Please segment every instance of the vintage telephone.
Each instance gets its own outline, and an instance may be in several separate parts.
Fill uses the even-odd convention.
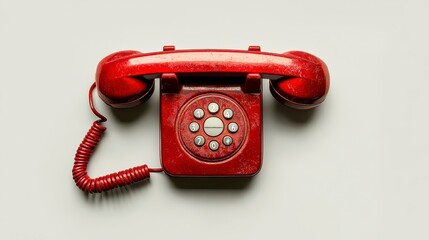
[[[149,178],[151,172],[165,172],[171,176],[201,177],[206,176],[253,176],[260,170],[262,161],[262,79],[270,79],[270,90],[275,99],[287,106],[299,109],[308,109],[318,106],[325,98],[329,88],[329,72],[324,62],[318,58],[305,52],[293,51],[281,54],[262,52],[259,46],[250,46],[248,50],[214,50],[210,49],[192,50],[175,50],[175,46],[165,46],[161,52],[143,53],[135,51],[121,51],[105,57],[98,65],[95,83],[91,86],[89,94],[90,108],[100,119],[93,124],[77,150],[72,172],[74,181],[79,188],[87,192],[100,192],[123,186]],[[89,177],[86,169],[92,153],[107,128],[100,124],[107,119],[94,108],[92,100],[92,91],[97,87],[99,97],[108,105],[115,108],[126,108],[135,106],[148,100],[154,91],[154,79],[160,79],[160,128],[161,160],[162,168],[148,168],[147,164],[93,179]]]

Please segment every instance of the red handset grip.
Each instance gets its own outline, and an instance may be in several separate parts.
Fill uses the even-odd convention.
[[[190,74],[197,73],[204,73],[220,75],[256,73],[261,74],[262,78],[274,80],[291,79],[299,79],[282,86],[280,94],[290,96],[297,99],[318,99],[322,102],[329,88],[329,73],[324,62],[311,54],[297,51],[280,54],[256,51],[199,49],[200,50],[170,50],[161,52],[143,53],[135,51],[123,51],[112,54],[102,60],[98,66],[96,78],[99,91],[103,99],[120,99],[126,96],[138,95],[146,86],[144,81],[136,81],[136,78],[150,79],[159,78],[162,73]]]
[[[205,72],[218,73],[261,73],[263,78],[275,79],[288,76],[305,78],[323,82],[325,78],[321,64],[290,55],[262,52],[235,50],[177,50],[173,51],[134,54],[117,58],[107,62],[102,62],[97,71],[97,78],[101,83],[115,79],[144,75],[149,79],[157,78],[163,73],[201,73]],[[313,65],[307,67],[304,65]]]

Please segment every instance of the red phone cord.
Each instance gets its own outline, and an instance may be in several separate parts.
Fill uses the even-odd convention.
[[[95,109],[93,104],[92,93],[97,83],[93,83],[89,91],[89,105],[94,114],[100,118],[99,120],[95,121],[89,130],[76,151],[74,164],[72,172],[74,181],[79,188],[84,191],[90,193],[101,192],[124,186],[146,179],[150,177],[150,172],[162,172],[163,168],[149,168],[146,164],[96,178],[90,178],[87,172],[87,168],[91,155],[101,139],[106,128],[99,123],[105,122],[107,119]]]

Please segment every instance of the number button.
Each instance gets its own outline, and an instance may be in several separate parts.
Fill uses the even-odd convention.
[[[219,105],[216,103],[210,103],[208,106],[208,111],[213,114],[217,113],[219,110]]]
[[[232,138],[230,136],[227,136],[223,137],[222,141],[225,146],[230,146],[232,143]]]
[[[194,139],[194,142],[196,146],[200,147],[204,145],[205,141],[204,137],[200,136],[196,136]]]
[[[230,109],[226,109],[223,111],[223,115],[225,119],[231,119],[233,116],[233,111]]]
[[[198,131],[199,129],[199,124],[196,122],[192,122],[189,126],[189,130],[194,133]]]
[[[230,133],[236,133],[238,130],[238,125],[236,123],[232,122],[233,123],[229,123],[227,128]]]
[[[209,148],[213,151],[215,151],[219,149],[219,144],[218,142],[213,140],[214,141],[210,141],[209,146]]]
[[[193,114],[196,119],[202,119],[204,116],[204,111],[200,108],[198,108],[194,110]]]

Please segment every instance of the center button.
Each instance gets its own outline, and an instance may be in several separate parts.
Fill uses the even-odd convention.
[[[217,117],[208,117],[204,123],[204,132],[208,135],[214,137],[219,135],[223,132],[224,126],[224,125],[221,119]]]

